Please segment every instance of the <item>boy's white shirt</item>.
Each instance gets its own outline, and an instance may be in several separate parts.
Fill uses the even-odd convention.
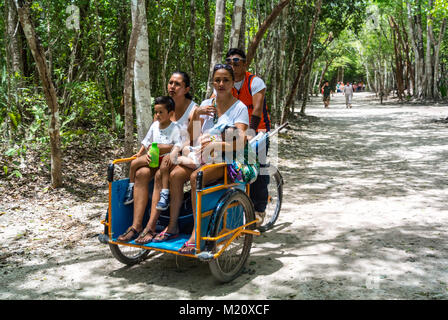
[[[151,126],[148,131],[145,137],[142,141],[142,145],[147,149],[153,142],[157,142],[159,144],[177,145],[181,146],[183,141],[181,133],[181,127],[175,122],[171,122],[169,126],[164,129],[160,129],[159,125],[159,121],[155,121]]]

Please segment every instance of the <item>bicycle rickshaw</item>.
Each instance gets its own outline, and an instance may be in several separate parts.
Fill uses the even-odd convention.
[[[248,195],[250,186],[245,184],[230,182],[228,176],[226,163],[211,164],[201,167],[197,177],[196,208],[196,226],[194,223],[191,202],[190,190],[184,191],[184,199],[179,216],[178,222],[180,234],[177,238],[162,242],[152,242],[143,245],[137,244],[133,241],[125,243],[117,241],[117,237],[126,231],[132,223],[133,215],[133,205],[124,206],[123,201],[129,179],[114,180],[114,170],[116,164],[128,162],[135,158],[115,159],[109,166],[108,171],[109,193],[109,206],[105,220],[101,222],[104,226],[104,233],[99,236],[100,242],[108,244],[114,257],[121,262],[128,265],[133,265],[143,261],[151,250],[196,258],[208,262],[212,274],[221,282],[229,282],[235,278],[241,273],[248,258],[252,244],[253,236],[272,228],[277,220],[281,208],[283,179],[277,168],[270,166],[269,170],[270,176],[268,206],[263,224],[257,228],[253,204]],[[225,173],[223,179],[217,183],[209,186],[204,186],[202,182],[203,171],[215,166],[225,166]],[[189,238],[194,228],[196,235],[196,254],[184,254],[177,252]],[[161,213],[157,223],[157,232],[162,231],[169,223],[169,210]],[[270,133],[266,133],[253,139],[250,143],[255,147],[287,125],[285,124]],[[151,202],[150,198],[144,217],[143,226],[149,219]]]

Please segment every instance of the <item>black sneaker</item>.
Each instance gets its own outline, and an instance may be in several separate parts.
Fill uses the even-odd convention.
[[[133,186],[128,186],[124,199],[124,205],[128,205],[133,203],[134,201],[133,196],[133,192],[134,186],[132,185]]]

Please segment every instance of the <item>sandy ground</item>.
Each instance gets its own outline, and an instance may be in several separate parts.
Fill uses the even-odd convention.
[[[346,109],[341,95],[335,95],[329,109],[324,109],[319,98],[314,98],[307,110],[307,118],[291,122],[290,130],[280,136],[278,145],[279,157],[278,164],[285,181],[283,207],[275,228],[255,239],[246,269],[240,277],[229,284],[221,285],[215,281],[206,264],[195,260],[166,254],[151,254],[147,260],[133,267],[125,266],[113,258],[107,246],[99,243],[95,236],[103,230],[100,222],[107,209],[107,184],[90,202],[34,200],[0,203],[0,299],[93,299],[388,299],[448,299],[448,185],[447,181],[448,163],[448,125],[432,121],[448,117],[448,106],[380,105],[364,93],[355,96],[353,109]]]

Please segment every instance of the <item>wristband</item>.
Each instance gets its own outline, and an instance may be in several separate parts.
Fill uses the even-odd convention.
[[[250,125],[249,127],[255,131],[257,131],[259,125],[261,121],[261,117],[260,117],[253,115],[252,114],[250,121]]]

